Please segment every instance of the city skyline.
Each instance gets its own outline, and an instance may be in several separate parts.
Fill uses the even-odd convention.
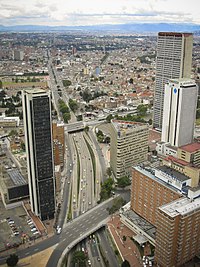
[[[118,24],[122,23],[126,24],[139,22],[137,23],[150,23],[154,22],[157,23],[161,22],[172,23],[189,23],[200,24],[200,20],[197,7],[197,0],[192,0],[189,2],[183,2],[179,0],[175,3],[171,0],[159,0],[161,1],[151,0],[134,1],[128,0],[124,1],[120,0],[114,1],[115,0],[105,1],[105,0],[93,2],[91,0],[79,1],[67,1],[60,0],[59,3],[55,0],[45,1],[36,0],[26,1],[23,0],[15,1],[10,0],[0,4],[1,10],[0,23],[7,26],[16,25],[23,25],[28,24],[54,26],[72,26],[89,25],[112,24]]]

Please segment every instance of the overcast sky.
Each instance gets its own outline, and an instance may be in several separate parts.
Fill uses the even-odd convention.
[[[0,24],[7,25],[31,24],[38,25],[74,25],[72,26],[81,25],[108,24],[113,24],[139,22],[186,22],[200,24],[200,0],[47,0],[0,0]]]

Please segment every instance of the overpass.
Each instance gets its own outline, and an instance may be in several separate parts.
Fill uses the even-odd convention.
[[[83,130],[85,127],[85,125],[83,121],[78,121],[80,122],[68,123],[70,124],[65,124],[65,130],[69,133],[71,133]]]
[[[63,230],[59,237],[59,242],[58,242],[47,263],[46,267],[53,267],[51,266],[57,267],[55,266],[61,267],[65,259],[67,254],[71,249],[73,247],[88,236],[105,225],[110,216],[108,212],[107,208],[110,208],[113,204],[113,200],[120,195],[116,195],[115,197],[111,198],[104,202],[96,206],[90,210],[64,225]]]

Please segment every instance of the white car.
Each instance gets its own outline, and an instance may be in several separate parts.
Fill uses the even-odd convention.
[[[62,230],[61,227],[58,226],[57,229],[57,234],[60,234]]]

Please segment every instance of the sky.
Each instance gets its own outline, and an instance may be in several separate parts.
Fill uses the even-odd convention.
[[[94,25],[101,24],[119,24],[141,22],[146,22],[187,23],[191,23],[200,24],[200,0],[0,0],[0,24],[5,26],[18,25],[35,25],[64,26]]]

